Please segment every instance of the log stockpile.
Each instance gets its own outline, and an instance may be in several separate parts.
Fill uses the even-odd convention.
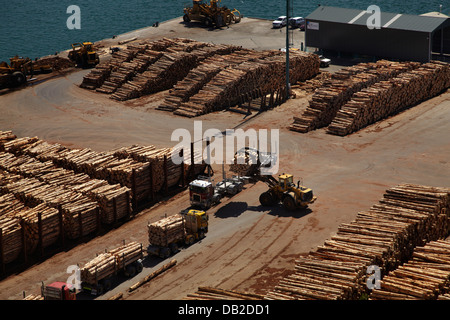
[[[243,292],[234,290],[228,290],[212,287],[198,287],[198,290],[194,293],[186,295],[188,296],[183,300],[263,300],[264,296],[247,292]]]
[[[17,259],[22,251],[23,247],[22,236],[22,229],[19,220],[5,216],[0,216],[0,229],[1,239],[0,258],[3,263],[9,263]]]
[[[327,129],[327,133],[343,136],[359,130],[364,127],[401,111],[433,97],[450,87],[450,64],[441,62],[431,62],[424,64],[420,67],[409,72],[403,73],[391,79],[377,83],[353,95],[352,99],[341,108]]]
[[[183,103],[174,112],[174,114],[189,117],[193,117],[208,113],[225,109],[243,103],[242,96],[258,90],[264,95],[275,92],[284,86],[285,58],[278,52],[267,52],[257,53],[262,57],[243,62],[235,66],[231,66],[221,71],[217,74],[196,94],[191,97],[187,102]],[[290,75],[293,82],[303,81],[312,77],[319,72],[319,62],[316,56],[301,52],[295,52],[290,57]]]
[[[13,194],[28,207],[35,207],[43,203],[62,211],[64,231],[68,238],[75,239],[90,234],[98,229],[98,208],[97,204],[84,195],[58,186],[50,185],[33,178],[24,178],[2,187],[2,191]]]
[[[373,206],[367,212],[360,212],[354,221],[340,225],[336,234],[315,250],[311,252],[306,256],[298,258],[295,263],[295,272],[281,280],[277,286],[266,294],[265,299],[358,299],[366,290],[367,266],[378,265],[384,274],[396,269],[401,263],[406,262],[413,254],[414,247],[421,246],[430,241],[436,241],[447,236],[450,229],[449,218],[450,206],[450,188],[439,188],[409,184],[402,184],[387,190],[379,203]]]
[[[142,244],[135,242],[130,242],[107,252],[99,254],[93,259],[86,263],[80,270],[81,281],[90,284],[95,284],[100,280],[111,276],[131,263],[143,257]]]
[[[373,289],[369,297],[370,300],[422,300],[439,299],[440,296],[449,292],[450,286],[450,241],[439,240],[428,243],[424,246],[415,248],[413,254],[413,258],[390,273],[381,280],[380,289]]]
[[[13,134],[12,131],[0,131],[0,151],[4,151],[4,144],[9,141],[13,140],[17,138],[16,135]]]
[[[0,168],[15,173],[28,177],[32,177],[48,184],[66,189],[85,195],[90,199],[97,202],[100,209],[101,218],[103,223],[110,224],[130,214],[131,210],[129,195],[130,189],[125,187],[121,187],[120,184],[109,184],[106,180],[92,179],[89,175],[81,173],[77,174],[71,170],[56,167],[52,161],[42,162],[34,158],[27,155],[22,155],[16,156],[10,153],[4,153],[0,152]]]
[[[161,246],[166,247],[170,244],[179,241],[183,239],[185,234],[184,221],[183,217],[179,214],[173,215],[150,224],[148,224],[148,233],[149,241],[150,245]]]
[[[378,82],[392,78],[402,73],[418,68],[421,63],[411,62],[393,62],[384,60],[380,60],[375,63],[362,63],[355,66],[346,68],[332,75],[331,79],[325,81],[323,86],[315,91],[307,108],[300,117],[294,117],[294,121],[289,130],[303,133],[327,126],[331,123],[340,109],[346,103],[358,92]]]

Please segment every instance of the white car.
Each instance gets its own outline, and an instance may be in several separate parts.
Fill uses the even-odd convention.
[[[331,60],[321,55],[319,55],[320,63],[320,67],[325,68],[325,67],[329,67],[329,66],[331,62]]]
[[[280,28],[286,26],[287,22],[287,17],[285,16],[282,16],[278,17],[275,21],[274,19],[272,26],[273,24],[273,28]]]
[[[304,30],[305,23],[305,19],[302,17],[294,17],[289,19],[289,25],[293,28],[299,28],[300,30]]]

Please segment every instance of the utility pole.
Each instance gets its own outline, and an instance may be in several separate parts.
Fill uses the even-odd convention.
[[[289,47],[290,43],[289,38],[289,23],[290,15],[289,17],[290,5],[290,0],[285,0],[287,1],[286,6],[286,17],[287,21],[286,26],[286,98],[289,98],[290,87],[289,74]]]

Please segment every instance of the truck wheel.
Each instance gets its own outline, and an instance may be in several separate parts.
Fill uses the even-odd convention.
[[[160,253],[160,257],[163,259],[165,259],[169,257],[171,252],[170,253],[170,249],[168,248],[164,248],[162,249],[161,249]]]
[[[104,292],[104,288],[103,284],[98,284],[97,287],[97,296],[99,296],[103,294]]]
[[[112,283],[111,279],[105,279],[103,282],[104,291],[106,292],[110,290],[112,287]]]
[[[138,273],[142,272],[143,268],[143,264],[141,260],[139,260],[135,263],[136,273]]]
[[[261,204],[261,205],[266,206],[273,206],[275,203],[275,199],[274,197],[270,191],[266,191],[260,195],[259,200]]]
[[[25,75],[21,72],[19,71],[17,71],[13,73],[13,75],[15,83],[16,86],[20,86],[25,84],[26,83],[26,79]]]
[[[173,254],[177,253],[178,251],[178,245],[174,243],[170,245],[170,250],[172,253]]]
[[[296,209],[295,200],[290,196],[286,196],[283,200],[283,207],[287,210],[292,211]]]
[[[135,276],[136,272],[136,270],[135,266],[131,265],[127,266],[125,271],[125,275],[130,278]]]

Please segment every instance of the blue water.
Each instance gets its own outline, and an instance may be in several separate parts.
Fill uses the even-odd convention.
[[[192,2],[188,0],[99,0],[95,1],[81,0],[0,0],[0,61],[7,60],[16,54],[33,58],[51,54],[70,48],[71,43],[83,41],[96,41],[133,30],[151,25],[156,21],[160,22],[182,16],[182,10],[184,5]],[[382,11],[409,14],[420,14],[432,11],[439,11],[439,4],[443,5],[442,13],[450,14],[450,0],[417,0],[413,1],[401,0],[394,1],[390,0],[367,1],[361,0],[344,1],[340,0],[324,0],[310,1],[290,0],[293,4],[293,16],[306,16],[314,10],[318,4],[325,5],[365,10],[370,5],[375,4],[379,6]],[[286,13],[286,0],[268,1],[246,0],[222,0],[222,4],[232,8],[236,8],[245,16],[272,19]],[[81,30],[69,30],[65,24],[70,14],[66,13],[68,5],[79,5],[81,12]]]

